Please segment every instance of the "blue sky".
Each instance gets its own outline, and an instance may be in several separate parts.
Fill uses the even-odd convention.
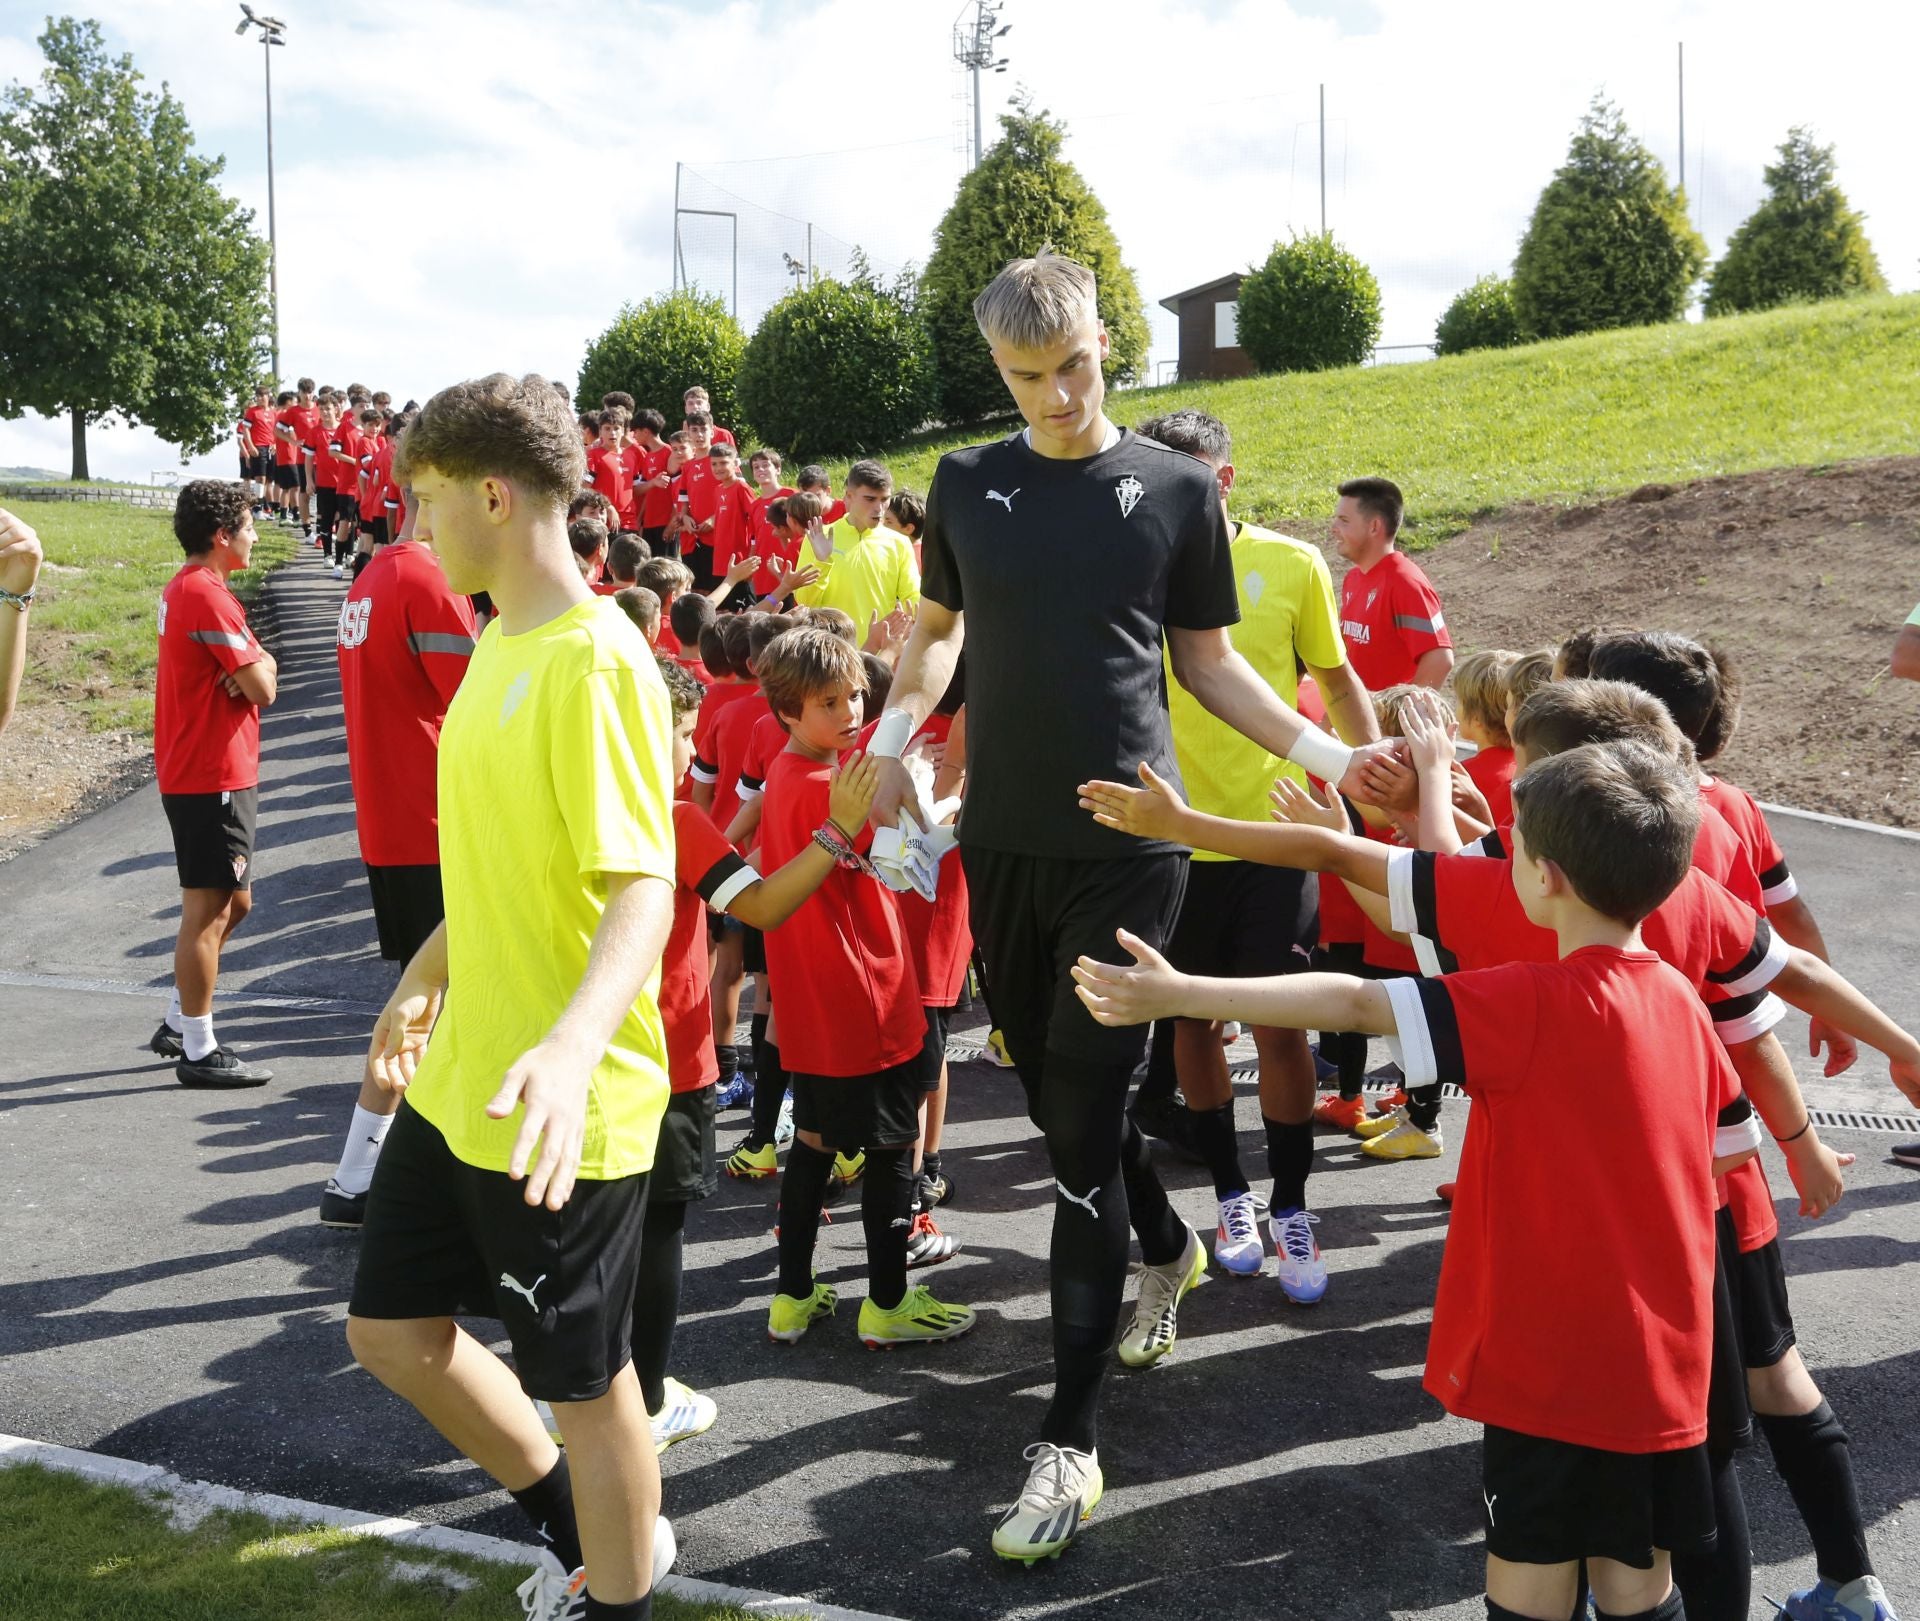
[[[830,0],[682,5],[266,0],[291,27],[273,62],[283,368],[341,384],[360,380],[404,398],[497,367],[574,377],[587,342],[621,306],[669,285],[675,168],[706,201],[747,214],[741,300],[749,315],[784,284],[774,229],[754,208],[814,222],[823,262],[831,239],[859,244],[882,266],[921,260],[963,168],[964,82],[948,53],[957,0]],[[988,77],[987,124],[1018,85],[1069,125],[1068,151],[1105,203],[1154,320],[1156,361],[1173,357],[1173,325],[1156,300],[1262,257],[1274,239],[1319,225],[1318,85],[1327,85],[1327,224],[1380,276],[1387,344],[1425,342],[1450,295],[1482,272],[1505,269],[1532,205],[1594,90],[1604,89],[1671,168],[1676,146],[1675,42],[1687,41],[1687,177],[1695,218],[1715,251],[1760,195],[1760,171],[1792,122],[1837,145],[1840,174],[1897,289],[1920,284],[1920,217],[1912,207],[1910,102],[1894,4],[1833,3],[1818,18],[1781,0],[1616,0],[1606,6],[1514,0],[1103,0],[1098,8],[1006,0],[1008,74]],[[266,221],[261,49],[233,37],[233,0],[158,0],[103,15],[110,43],[182,98],[203,149],[227,157],[227,184]],[[109,426],[92,433],[94,472],[141,478],[180,459],[143,430]],[[37,78],[45,4],[0,0],[0,80]],[[67,466],[67,425],[33,418],[0,425],[0,465]],[[728,292],[729,225],[708,221],[686,231],[689,273]],[[224,474],[224,453],[193,465]]]

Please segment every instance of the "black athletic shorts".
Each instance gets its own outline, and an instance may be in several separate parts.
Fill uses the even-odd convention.
[[[632,1311],[649,1174],[604,1181],[578,1181],[566,1205],[558,1212],[526,1205],[523,1184],[455,1157],[441,1132],[403,1100],[383,1146],[369,1193],[349,1314],[384,1321],[473,1314],[499,1319],[507,1329],[520,1382],[529,1395],[553,1402],[587,1401],[602,1395],[631,1357]]]
[[[665,540],[665,525],[642,526],[640,533],[650,554],[655,557],[673,554],[673,550]]]
[[[1798,1341],[1790,1310],[1778,1236],[1759,1247],[1737,1256],[1728,1269],[1729,1283],[1744,1368],[1765,1368],[1775,1366]]]
[[[754,974],[762,974],[767,972],[763,932],[743,922],[742,949],[743,972]]]
[[[248,481],[255,477],[255,463],[253,454],[250,449],[238,451],[239,477],[240,481]]]
[[[248,477],[257,482],[269,482],[271,478],[272,454],[270,450],[257,447],[253,451]]]
[[[299,485],[298,468],[293,464],[287,464],[274,461],[272,468],[272,481],[276,488],[287,490],[297,489]]]
[[[940,1062],[944,1062],[946,1047],[953,1017],[957,1005],[938,1007],[929,1005],[923,1008],[928,1021],[930,1042]],[[936,1063],[934,1089],[938,1089],[938,1063]]]
[[[939,1059],[930,1030],[921,1050],[906,1062],[874,1074],[852,1077],[829,1077],[790,1072],[789,1080],[793,1097],[793,1120],[797,1129],[817,1133],[827,1148],[851,1154],[866,1147],[897,1147],[912,1144],[920,1134],[919,1110],[925,1096],[938,1087]]]
[[[1519,1564],[1560,1564],[1587,1558],[1609,1558],[1641,1570],[1652,1569],[1656,1549],[1685,1554],[1708,1553],[1718,1538],[1706,1444],[1673,1451],[1644,1454],[1612,1452],[1485,1426],[1483,1446],[1483,1510],[1488,1554]]]
[[[1723,1208],[1716,1213],[1716,1249],[1713,1295],[1714,1322],[1710,1359],[1707,1444],[1712,1457],[1723,1458],[1754,1444],[1754,1429],[1734,1280],[1739,1270],[1737,1231],[1730,1211]]]
[[[1165,954],[1179,971],[1205,977],[1269,977],[1308,970],[1318,934],[1318,875],[1254,862],[1193,860],[1189,862],[1184,899]]]
[[[988,1004],[1010,1054],[1030,1088],[1041,1073],[1045,1054],[1053,1053],[1082,1065],[1110,1066],[1129,1073],[1144,1056],[1148,1026],[1106,1027],[1095,1021],[1076,995],[1069,968],[1083,954],[1102,962],[1129,961],[1114,937],[1121,926],[1160,950],[1172,934],[1191,863],[1185,853],[1152,853],[1130,858],[1087,860],[1014,854],[962,844],[960,852],[969,889],[971,930],[986,972]]]
[[[702,540],[695,542],[691,550],[684,555],[682,560],[694,575],[695,590],[702,593],[709,591],[718,583],[720,578],[714,571],[714,552],[710,541]]]
[[[653,1169],[649,1175],[651,1203],[683,1203],[706,1198],[716,1191],[718,1184],[715,1120],[717,1087],[709,1084],[693,1090],[673,1092],[660,1128]]]
[[[257,787],[250,787],[223,792],[162,795],[162,804],[172,832],[179,883],[183,889],[233,890],[250,888],[257,815]]]
[[[337,521],[336,506],[337,494],[332,488],[323,486],[315,490],[315,519],[317,529],[324,534],[331,531]]]
[[[371,519],[362,516],[357,518],[358,534],[370,538],[372,543],[376,547],[386,544],[389,538],[387,517],[383,513]]]
[[[423,865],[366,867],[382,958],[406,964],[439,925],[445,916],[441,869],[437,863]]]

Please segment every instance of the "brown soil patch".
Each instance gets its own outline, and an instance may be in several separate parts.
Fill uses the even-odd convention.
[[[1448,623],[1460,648],[1533,648],[1586,624],[1620,622],[1683,632],[1728,648],[1744,675],[1744,702],[1738,734],[1716,768],[1761,799],[1896,826],[1920,826],[1920,685],[1885,675],[1892,643],[1920,594],[1920,456],[1773,471],[1644,488],[1618,500],[1583,507],[1517,506],[1485,519],[1419,557],[1443,599]]]
[[[17,709],[0,744],[0,862],[30,848],[54,829],[113,802],[146,782],[153,774],[152,744],[139,732],[90,732],[83,709],[55,704],[38,704]]]

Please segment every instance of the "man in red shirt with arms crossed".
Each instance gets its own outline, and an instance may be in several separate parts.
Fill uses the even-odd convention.
[[[339,618],[337,646],[348,757],[361,853],[365,863],[382,959],[406,964],[444,918],[438,833],[437,764],[441,726],[473,651],[476,631],[470,600],[452,591],[431,548],[412,538],[409,519],[398,541],[378,551],[351,587]],[[381,1087],[366,1070],[340,1161],[321,1196],[319,1219],[324,1226],[357,1229],[363,1223],[368,1186],[400,1095]]]
[[[1396,539],[1404,509],[1400,490],[1387,479],[1368,477],[1342,482],[1331,529],[1339,554],[1353,565],[1341,583],[1341,627],[1350,662],[1369,692],[1408,682],[1438,688],[1444,685],[1455,658],[1437,594],[1422,570],[1397,548]]]
[[[255,536],[247,489],[238,483],[196,479],[179,492],[173,526],[188,558],[161,597],[154,737],[158,783],[173,836],[183,909],[175,949],[175,988],[169,1012],[149,1044],[153,1051],[177,1059],[176,1073],[184,1086],[222,1088],[259,1086],[272,1079],[271,1072],[220,1047],[214,1035],[211,1003],[223,944],[248,913],[259,772],[259,709],[277,696],[277,664],[255,639],[243,609],[227,585],[230,574],[247,566]]]
[[[1130,1024],[1173,1014],[1275,1025],[1359,1029],[1398,1038],[1410,1084],[1456,1081],[1489,1116],[1469,1135],[1431,1329],[1425,1387],[1452,1412],[1486,1425],[1482,1493],[1487,1515],[1487,1609],[1491,1621],[1564,1616],[1572,1609],[1583,1558],[1599,1616],[1671,1619],[1683,1614],[1669,1556],[1713,1541],[1715,1524],[1705,1445],[1713,1302],[1715,1176],[1758,1150],[1756,1122],[1721,1119],[1740,1091],[1699,1000],[1680,975],[1643,946],[1638,925],[1688,874],[1699,798],[1677,764],[1639,744],[1586,745],[1539,764],[1516,784],[1513,885],[1530,920],[1556,933],[1560,959],[1422,980],[1368,982],[1337,975],[1233,982],[1182,977],[1135,937],[1119,937],[1137,961],[1126,969],[1084,960],[1075,972],[1083,1001],[1101,1023]],[[1582,1121],[1559,1156],[1533,1151],[1541,1130],[1563,1130],[1569,1114]],[[1584,1055],[1576,1075],[1565,1066],[1567,1051]]]

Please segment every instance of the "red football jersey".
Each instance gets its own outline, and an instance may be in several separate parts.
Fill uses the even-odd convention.
[[[331,478],[331,455],[327,445],[332,433],[322,425],[318,407],[312,409],[303,436],[307,464],[313,471],[315,488],[334,489]]]
[[[712,475],[710,461],[703,457],[686,461],[671,487],[675,505],[680,505],[684,496],[684,507],[691,525],[681,536],[682,553],[690,553],[695,545],[707,540],[708,536],[697,533],[694,527],[714,517],[717,500],[717,485]]]
[[[728,679],[713,681],[702,702],[694,731],[694,755],[689,774],[693,780],[710,784],[717,784],[719,769],[717,748],[713,740],[714,729],[728,706],[739,700],[760,695],[757,682]]]
[[[658,1001],[667,1040],[669,1078],[673,1092],[693,1091],[713,1083],[719,1078],[711,1011],[707,910],[725,911],[729,902],[759,877],[728,844],[712,820],[690,802],[676,801],[673,807],[677,879],[672,926],[662,959]]]
[[[1341,582],[1341,631],[1350,663],[1370,693],[1412,680],[1419,657],[1432,649],[1452,647],[1438,595],[1420,567],[1398,549],[1390,551],[1369,570],[1350,569]]]
[[[1350,897],[1346,896],[1359,918],[1359,936],[1363,949],[1363,961],[1370,967],[1394,973],[1417,974],[1421,971],[1417,956],[1412,947],[1381,931]],[[1390,827],[1373,827],[1362,822],[1356,830],[1373,842],[1393,846],[1397,844],[1395,830]],[[1337,879],[1321,888],[1345,887]]]
[[[1493,828],[1502,831],[1513,825],[1512,782],[1514,774],[1514,751],[1509,745],[1481,749],[1463,763],[1466,774],[1488,803],[1493,815]]]
[[[613,503],[621,529],[638,528],[632,483],[633,465],[623,450],[611,451],[601,446],[596,446],[587,453],[586,483]]]
[[[358,477],[360,458],[365,448],[366,439],[358,427],[343,420],[334,431],[329,441],[332,460],[333,486],[338,493],[358,499]]]
[[[765,934],[765,951],[778,1018],[780,1056],[790,1071],[821,1076],[868,1076],[909,1061],[920,1051],[927,1030],[920,992],[898,915],[886,890],[872,877],[838,866],[785,924]],[[768,772],[761,832],[762,865],[775,872],[808,845],[829,811],[829,767],[790,750],[780,753]]]
[[[724,831],[731,826],[741,806],[741,774],[748,755],[749,742],[758,723],[771,716],[771,708],[756,686],[751,688],[749,696],[729,705],[716,720],[709,740],[716,761],[715,786],[712,813],[716,825]]]
[[[276,413],[276,423],[273,443],[274,459],[277,466],[293,466],[298,464],[300,454],[298,428],[293,416],[298,407],[290,406]],[[291,437],[278,431],[282,426],[291,429]]]
[[[1731,1132],[1717,1123],[1740,1089],[1699,1000],[1678,973],[1651,953],[1590,946],[1552,964],[1515,964],[1431,980],[1389,981],[1408,1087],[1452,1080],[1473,1099],[1474,1128],[1466,1136],[1433,1316],[1424,1387],[1455,1415],[1536,1436],[1625,1454],[1691,1447],[1705,1438],[1715,1257],[1713,1157],[1753,1142],[1752,1122]],[[1548,1138],[1572,1151],[1540,1154]]]
[[[363,439],[359,466],[365,476],[359,487],[359,507],[361,519],[369,522],[385,514],[392,465],[395,446],[393,440],[385,435]]]
[[[362,857],[370,867],[437,865],[437,756],[445,713],[466,671],[477,638],[470,599],[451,592],[438,559],[424,543],[405,542],[379,548],[348,591],[338,622],[337,648],[349,764]]]
[[[242,606],[214,567],[190,560],[174,575],[163,591],[159,606],[154,744],[158,785],[164,795],[222,792],[256,786],[259,778],[259,709],[250,699],[228,695],[221,678],[261,659],[262,653]]]
[[[657,528],[665,525],[672,515],[674,495],[671,485],[646,490],[640,505],[641,525],[647,528]],[[650,480],[666,472],[671,446],[661,443],[641,452],[641,479]]]
[[[714,529],[708,538],[713,546],[714,558],[713,568],[716,575],[723,576],[737,558],[754,555],[751,518],[753,497],[751,485],[737,478],[728,484],[715,483]]]
[[[1760,886],[1765,905],[1771,908],[1798,895],[1797,883],[1760,807],[1744,789],[1722,779],[1707,777],[1701,784],[1701,796],[1733,829],[1743,844]]]
[[[769,713],[757,721],[748,737],[738,782],[738,792],[741,804],[745,805],[763,792],[767,774],[775,758],[786,749],[790,735],[777,717]],[[759,836],[757,828],[742,848],[750,849],[758,846]]]
[[[934,903],[929,903],[915,891],[893,892],[925,1007],[950,1008],[957,1005],[973,951],[969,917],[969,895],[964,870],[955,851],[941,861]],[[952,715],[932,714],[916,734],[944,745],[951,734]],[[866,749],[878,724],[877,720],[862,729],[860,748]]]
[[[249,406],[241,414],[241,418],[247,425],[252,445],[257,450],[271,446],[275,440],[273,429],[278,415],[272,407]]]

